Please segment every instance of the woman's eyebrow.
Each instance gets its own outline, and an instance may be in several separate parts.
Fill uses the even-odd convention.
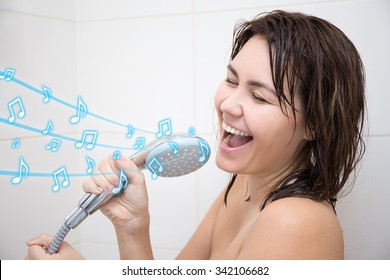
[[[247,83],[248,85],[260,88],[263,88],[269,91],[275,95],[276,97],[277,95],[277,94],[275,90],[269,85],[263,82],[254,80],[249,80]],[[238,75],[238,73],[231,64],[228,64],[227,67],[230,72],[236,77],[240,77]]]

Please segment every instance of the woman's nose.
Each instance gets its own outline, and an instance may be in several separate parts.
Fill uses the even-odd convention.
[[[223,100],[220,106],[221,111],[226,114],[228,114],[235,117],[239,117],[242,116],[242,112],[243,113],[241,101],[238,92],[236,92],[227,97]]]

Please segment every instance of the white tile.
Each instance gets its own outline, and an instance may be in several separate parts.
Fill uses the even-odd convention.
[[[153,252],[155,261],[156,260],[174,260],[179,253],[181,251],[175,250],[168,250],[158,249],[154,249]]]
[[[94,243],[84,242],[79,250],[82,254],[87,260],[119,260],[119,253],[117,245],[97,243]]]
[[[0,208],[2,225],[1,238],[1,259],[23,259],[27,251],[25,241],[42,233],[55,234],[62,224],[65,218],[75,206],[80,196],[79,177],[69,177],[70,185],[66,188],[61,188],[56,194],[51,190],[55,184],[53,173],[60,166],[67,166],[69,173],[77,172],[79,153],[72,148],[65,145],[55,154],[44,149],[47,140],[42,137],[38,139],[23,139],[19,149],[12,149],[7,142],[0,142],[0,148],[2,155],[0,162]],[[26,175],[27,169],[22,168],[20,174],[24,176],[19,184],[13,184],[12,180],[16,174],[8,175],[8,171],[19,173],[19,160],[22,155],[29,171]],[[77,229],[68,234],[67,241],[76,242],[81,239]],[[63,182],[63,177],[59,176],[59,183]]]
[[[66,134],[73,134],[78,137],[80,128],[76,125],[70,124],[69,120],[75,113],[75,109],[71,108],[53,100],[49,101],[48,103],[44,103],[42,97],[34,92],[23,88],[17,85],[9,83],[5,84],[0,81],[0,89],[5,89],[2,100],[0,98],[0,126],[2,129],[0,140],[29,137],[46,137],[49,142],[52,137],[66,140],[62,137]],[[10,123],[9,118],[13,113],[15,120]],[[25,116],[19,117],[19,113],[23,111]],[[44,134],[47,129],[51,130]]]
[[[257,9],[259,14],[261,12],[260,8],[261,9],[278,6],[293,6],[293,5],[305,3],[305,2],[310,3],[323,2],[320,0],[305,0],[301,1],[293,0],[265,0],[261,1],[255,0],[243,0],[239,1],[231,0],[216,0],[212,1],[202,0],[195,0],[195,12],[203,12],[232,10],[249,9]]]
[[[100,115],[117,121],[123,124],[129,123],[138,128],[149,131],[157,131],[159,121],[170,117],[172,121],[172,128],[174,132],[185,131],[194,124],[194,112],[192,44],[192,20],[190,16],[181,16],[173,18],[125,20],[81,24],[79,34],[80,44],[80,74],[79,78],[80,90],[88,101],[89,107]],[[123,127],[112,125],[107,130],[123,132]]]
[[[75,7],[75,0],[58,0],[54,1],[50,0],[36,0],[32,1],[26,0],[2,0],[0,3],[0,9],[8,10],[18,12],[29,14],[36,16],[53,17],[61,19],[71,20],[75,19],[76,12]]]
[[[390,221],[388,215],[390,212],[390,206],[388,202],[390,191],[388,177],[388,172],[390,149],[390,137],[375,137],[370,139],[368,149],[354,187],[348,195],[340,200],[337,208],[340,221],[344,231],[345,247],[345,257],[348,259],[390,259],[390,244],[388,236],[390,235]]]
[[[180,0],[158,1],[148,0],[144,1],[130,0],[116,0],[107,2],[103,0],[82,0],[77,2],[78,19],[83,21],[86,20],[95,20],[119,18],[138,17],[152,16],[167,15],[185,13],[190,13],[192,10],[192,0]]]
[[[53,132],[58,133],[77,131],[77,127],[69,125],[69,118],[73,113],[73,109],[53,100],[57,97],[59,101],[72,102],[77,95],[75,75],[76,65],[76,53],[74,25],[67,22],[61,22],[53,20],[37,18],[0,11],[0,41],[0,53],[4,53],[0,60],[0,69],[3,73],[8,68],[15,69],[14,79],[10,81],[0,80],[0,88],[3,98],[0,99],[0,117],[8,120],[9,112],[8,104],[15,98],[20,97],[23,101],[26,112],[24,119],[17,119],[16,122],[38,129],[44,129],[47,123],[51,119],[55,125]],[[47,104],[43,102],[42,86],[44,85],[51,90],[53,97]],[[37,136],[36,133],[18,128],[16,129],[18,136]],[[9,138],[14,136],[14,129],[9,126],[0,138]],[[14,108],[18,113],[19,108],[16,104]],[[10,134],[8,129],[13,130]]]
[[[116,244],[116,237],[114,229],[111,223],[108,218],[101,213],[101,211],[97,211],[86,219],[81,226],[82,226],[82,238],[83,244],[90,242],[95,243]]]

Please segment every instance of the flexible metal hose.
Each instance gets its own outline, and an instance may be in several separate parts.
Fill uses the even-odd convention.
[[[65,238],[67,234],[70,230],[71,229],[65,222],[57,232],[47,251],[50,254],[58,253],[57,252],[62,242]]]

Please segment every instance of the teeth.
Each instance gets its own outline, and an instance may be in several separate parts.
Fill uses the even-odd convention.
[[[226,131],[232,134],[243,136],[249,136],[251,135],[247,133],[231,127],[224,122],[222,122],[222,128]]]

